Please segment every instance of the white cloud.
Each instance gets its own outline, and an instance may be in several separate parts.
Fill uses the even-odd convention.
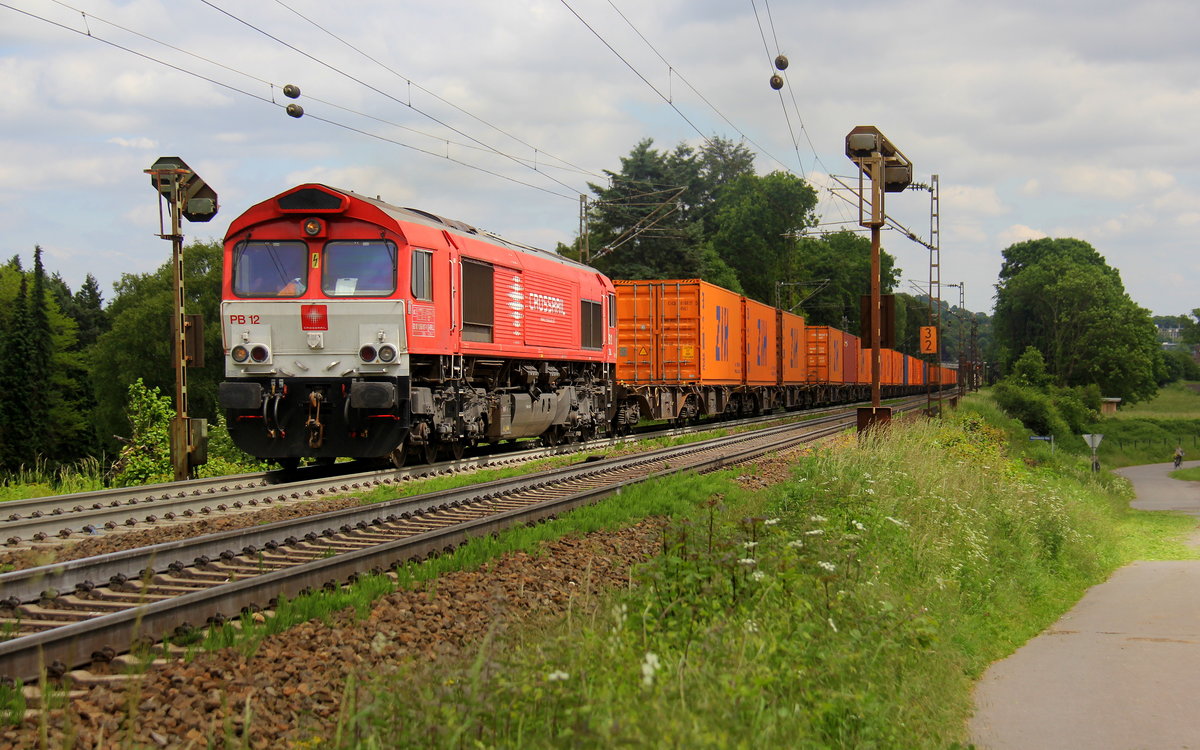
[[[988,186],[952,185],[941,190],[940,200],[946,211],[960,214],[986,216],[996,216],[1009,213],[1010,209],[1006,206],[994,187]]]
[[[1002,247],[1007,247],[1016,243],[1034,239],[1039,239],[1047,237],[1047,233],[1032,228],[1027,226],[1026,225],[1012,225],[997,234],[996,239]]]
[[[146,150],[158,148],[158,143],[150,138],[142,137],[137,137],[128,139],[119,137],[109,138],[107,142],[126,148],[130,148]]]
[[[1123,169],[1091,164],[1074,164],[1059,170],[1060,189],[1069,193],[1114,200],[1130,200],[1148,197],[1173,187],[1176,183],[1175,177],[1167,172],[1155,169]]]

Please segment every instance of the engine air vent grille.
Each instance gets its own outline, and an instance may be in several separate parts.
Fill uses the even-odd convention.
[[[280,210],[284,212],[337,212],[345,209],[348,202],[347,197],[326,190],[314,187],[307,187],[290,192],[278,198],[277,203]]]

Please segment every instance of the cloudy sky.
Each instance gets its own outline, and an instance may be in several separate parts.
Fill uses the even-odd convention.
[[[551,247],[578,232],[578,195],[646,136],[664,148],[714,135],[745,141],[757,152],[760,173],[785,168],[821,184],[853,170],[843,153],[843,136],[857,124],[875,124],[913,161],[918,179],[940,175],[942,282],[964,282],[968,308],[990,311],[1002,250],[1015,241],[1045,236],[1087,239],[1119,271],[1132,298],[1157,314],[1178,314],[1199,307],[1200,256],[1192,249],[1200,224],[1200,44],[1200,5],[1193,0],[956,2],[951,0],[860,0],[854,3],[766,0],[356,0],[340,4],[310,0],[0,0],[0,256],[30,259],[36,243],[73,288],[93,272],[107,293],[123,272],[147,272],[166,260],[170,245],[157,237],[159,208],[144,170],[161,154],[183,157],[220,195],[221,212],[211,223],[184,225],[188,238],[217,238],[246,207],[304,181],[318,181],[456,218],[522,242]],[[925,239],[931,233],[927,192],[889,195],[888,213]],[[928,278],[928,250],[891,231],[883,239],[910,280]],[[777,50],[790,57],[782,98],[767,85]],[[300,85],[305,118],[289,118],[280,86]],[[821,211],[828,223],[850,219],[853,211],[827,193]],[[942,294],[957,303],[957,288]]]

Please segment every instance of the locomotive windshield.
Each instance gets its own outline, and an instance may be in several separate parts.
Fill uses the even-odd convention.
[[[234,294],[241,297],[294,297],[302,295],[306,288],[307,248],[303,242],[279,242],[249,241],[239,244],[234,252],[232,282]]]
[[[322,290],[326,296],[390,296],[396,291],[397,277],[397,248],[392,242],[380,240],[334,241],[325,245],[322,275]]]

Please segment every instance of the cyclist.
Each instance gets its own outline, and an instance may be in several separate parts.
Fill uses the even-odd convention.
[[[1179,468],[1183,459],[1184,452],[1181,446],[1177,446],[1175,450],[1173,459],[1174,461],[1174,466],[1177,470]]]

